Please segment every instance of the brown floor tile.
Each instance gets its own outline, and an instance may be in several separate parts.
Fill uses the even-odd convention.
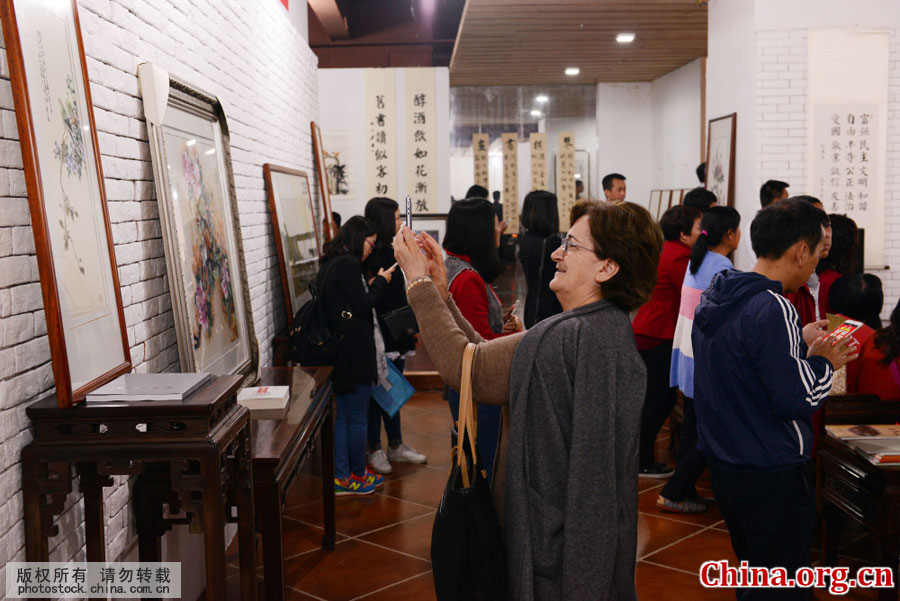
[[[322,488],[320,478],[306,474],[301,473],[296,476],[289,489],[285,502],[285,508],[290,508],[321,500],[322,498]]]
[[[702,529],[701,526],[675,521],[663,517],[644,514],[638,514],[638,539],[637,554],[639,558],[656,551],[663,547],[679,540]]]
[[[362,497],[345,497],[336,499],[336,532],[349,536],[355,536],[402,521],[432,512],[431,508],[385,496],[378,493]],[[320,501],[285,511],[285,516],[311,524],[320,524],[322,519],[322,502]]]
[[[331,601],[349,600],[427,571],[431,568],[428,562],[355,540],[348,541],[337,544],[334,551],[319,551],[308,553],[286,561],[285,567],[287,584],[294,589]]]
[[[638,599],[656,601],[732,601],[736,598],[733,589],[706,589],[701,585],[697,576],[652,564],[642,562],[637,563],[635,580]]]
[[[432,572],[429,572],[415,577],[396,585],[391,586],[371,595],[364,597],[365,601],[434,601],[435,597]]]
[[[283,549],[285,557],[290,557],[297,554],[321,548],[324,529],[320,527],[302,523],[285,516],[282,521],[283,541]],[[343,535],[337,533],[336,540],[339,541],[347,537]],[[262,555],[258,554],[258,560],[262,562]],[[322,519],[320,516],[320,524]]]
[[[655,563],[683,570],[698,573],[700,567],[705,561],[726,559],[733,564],[737,563],[732,549],[729,534],[715,529],[707,529],[696,535],[642,558]]]
[[[405,522],[400,523],[364,536],[359,538],[365,541],[418,557],[424,560],[430,561],[431,534],[434,521],[434,512]]]
[[[653,488],[657,489],[657,495],[659,489],[661,489],[664,484],[665,480],[662,480],[650,478],[642,478],[638,477],[638,492]]]
[[[288,588],[286,592],[285,601],[317,601],[317,599],[304,593],[293,590]],[[265,601],[265,596],[259,596],[258,599],[260,601]]]
[[[446,411],[448,408],[447,402],[443,400],[441,391],[427,391],[414,394],[401,410],[401,412],[411,408],[426,411],[437,411],[441,410]]]
[[[401,424],[404,435],[404,441],[408,437],[407,432],[421,435],[444,436],[449,442],[450,431],[453,425],[453,420],[449,407],[444,411],[432,411],[425,413],[412,415],[402,420]]]
[[[436,508],[439,503],[449,476],[447,468],[430,468],[424,469],[420,468],[415,473],[399,478],[394,475],[387,477],[381,492],[386,495]]]
[[[638,498],[639,511],[652,515],[663,516],[671,519],[704,526],[711,525],[722,520],[720,513],[716,507],[710,507],[705,512],[698,514],[682,514],[665,512],[657,507],[656,501],[662,488],[658,489],[649,489],[640,492]]]

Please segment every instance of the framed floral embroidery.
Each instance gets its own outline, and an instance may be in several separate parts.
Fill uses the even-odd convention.
[[[83,399],[87,392],[132,369],[106,201],[105,190],[77,10],[76,1],[40,2],[16,0],[1,0],[0,13],[8,61],[34,237],[53,371],[59,406],[69,407]]]
[[[248,373],[256,368],[257,350],[252,320],[225,116],[221,103],[214,97],[169,77],[166,72],[145,62],[138,69],[148,129],[181,369],[185,372],[204,371],[216,374]]]
[[[736,129],[736,112],[732,114],[710,120],[708,125],[707,168],[706,188],[715,194],[720,205],[734,206],[735,137]]]

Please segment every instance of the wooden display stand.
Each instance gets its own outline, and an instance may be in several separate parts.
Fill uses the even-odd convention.
[[[59,408],[54,394],[29,406],[26,411],[34,426],[34,440],[22,450],[22,462],[26,561],[48,561],[48,538],[59,533],[52,518],[62,512],[66,497],[72,490],[72,465],[76,466],[84,499],[87,562],[105,562],[105,540],[103,506],[103,487],[112,485],[111,475],[138,475],[135,495],[140,561],[160,561],[160,536],[174,524],[189,524],[192,532],[203,532],[205,551],[206,599],[225,599],[225,521],[237,521],[241,572],[241,599],[247,601],[256,600],[254,506],[249,411],[235,402],[242,376],[219,376],[180,402],[127,402],[81,405],[66,409]],[[172,515],[184,511],[182,518],[163,515],[163,504],[168,504]]]
[[[282,533],[282,512],[287,492],[294,477],[307,460],[317,440],[321,440],[321,481],[324,511],[324,533],[321,546],[326,549],[334,549],[335,540],[333,427],[331,367],[276,367],[261,369],[259,386],[291,386],[291,395],[287,413],[283,419],[275,420],[266,419],[252,420],[253,460],[253,477],[257,511],[257,524],[262,540],[266,601],[284,600],[284,557]]]

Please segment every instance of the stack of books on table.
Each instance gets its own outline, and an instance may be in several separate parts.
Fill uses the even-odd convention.
[[[87,394],[86,403],[99,403],[141,401],[181,401],[209,381],[211,377],[209,373],[161,373],[157,374],[132,373],[125,374]]]
[[[238,402],[249,409],[253,419],[281,419],[286,415],[290,398],[290,386],[257,386],[242,389],[238,394]]]
[[[893,464],[900,465],[900,425],[867,424],[859,425],[829,425],[825,427],[829,434],[846,442],[858,453],[874,464]]]

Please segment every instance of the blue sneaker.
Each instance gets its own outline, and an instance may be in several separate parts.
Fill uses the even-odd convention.
[[[359,495],[367,495],[375,492],[375,485],[367,482],[363,479],[359,479],[352,475],[348,478],[343,480],[334,479],[334,492],[335,496]]]
[[[376,487],[383,485],[384,481],[384,476],[376,473],[367,467],[365,474],[364,479],[366,483],[371,484]],[[355,475],[350,477],[356,478]]]

